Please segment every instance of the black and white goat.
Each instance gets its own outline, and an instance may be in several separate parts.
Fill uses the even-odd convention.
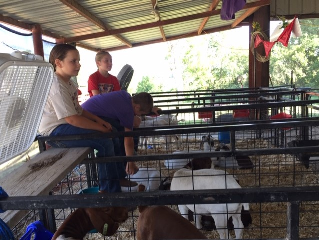
[[[216,228],[219,234],[221,239],[229,238],[229,235],[227,227],[227,222],[228,218],[232,217],[236,239],[241,239],[242,237],[244,225],[241,219],[241,214],[242,208],[249,211],[249,204],[245,203],[232,203],[228,204],[197,204],[179,205],[179,212],[187,219],[188,210],[194,211],[196,218],[196,226],[198,229],[202,229],[201,219],[201,215],[211,215],[215,221]],[[190,169],[183,168],[175,172],[171,184],[171,190],[190,190],[213,189],[236,189],[241,187],[233,176],[222,170],[212,169],[191,170]]]
[[[249,156],[241,156],[237,155],[239,156],[226,156],[214,158],[212,158],[213,163],[215,166],[224,167],[230,166],[232,167],[236,167],[240,169],[249,169],[253,168],[253,164]],[[219,143],[216,147],[213,140],[213,139],[211,135],[206,135],[202,137],[201,148],[205,151],[226,151],[224,152],[230,151],[229,147],[225,144],[223,143]]]
[[[140,127],[154,127],[167,126],[171,126],[178,125],[178,120],[177,118],[178,114],[174,115],[170,114],[162,114],[164,115],[156,116],[157,117],[145,116],[145,117],[141,122]],[[166,141],[166,143],[170,143],[175,142],[177,150],[178,149],[180,149],[182,141],[181,136],[177,135],[166,135],[168,136],[164,136]],[[155,136],[141,136],[140,139],[140,143],[141,147],[146,149],[148,146],[154,144],[155,140]]]
[[[193,170],[208,169],[215,167],[212,164],[212,159],[209,157],[200,157],[198,158],[194,158],[187,164],[183,167],[185,168]],[[202,215],[201,218],[202,229],[207,230],[216,230],[216,228],[214,220],[211,215]],[[241,219],[245,228],[252,224],[252,219],[251,215],[249,211],[242,208],[241,213]],[[234,228],[232,217],[230,217],[227,222],[227,226],[228,230],[233,230]],[[188,218],[189,222],[194,220],[194,216],[192,211],[188,209]],[[237,182],[239,183],[238,179],[234,176]]]

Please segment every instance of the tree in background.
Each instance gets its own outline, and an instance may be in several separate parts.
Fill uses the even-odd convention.
[[[291,75],[293,72],[293,82],[298,87],[304,87],[319,88],[319,48],[318,44],[319,40],[318,33],[319,19],[301,19],[300,21],[302,33],[302,36],[298,38],[291,37],[287,48],[280,44],[275,45],[272,50],[270,60],[270,75],[273,85],[277,85],[290,84],[291,80]]]
[[[178,68],[181,73],[183,81],[183,90],[213,89],[246,87],[248,86],[248,49],[236,49],[228,47],[226,43],[226,38],[230,35],[226,32],[221,33],[216,33],[195,38],[186,39],[182,45],[180,41],[174,46],[170,48],[167,59],[174,63],[174,70]],[[221,45],[225,42],[225,46]],[[239,78],[242,81],[238,81]]]
[[[138,82],[136,91],[137,93],[140,92],[157,92],[162,91],[162,85],[155,85],[152,80],[151,80],[149,76],[143,76],[141,81],[139,82]]]
[[[153,88],[154,88],[154,84],[151,82],[149,77],[147,76],[143,76],[142,80],[139,83],[138,81],[136,92],[152,92]]]
[[[248,41],[249,36],[247,34],[247,46],[244,50],[240,47],[233,47],[236,40],[230,33],[232,30],[190,38],[167,42],[167,50],[166,61],[168,61],[169,69],[172,82],[171,86],[164,86],[168,89],[180,91],[204,89],[219,89],[248,87],[249,56]],[[269,76],[271,80],[270,85],[276,86],[290,84],[292,72],[294,82],[297,87],[306,87],[319,88],[319,48],[318,44],[319,40],[318,33],[319,19],[300,19],[302,34],[300,38],[291,38],[287,47],[284,47],[281,43],[277,43],[272,49],[270,57],[270,67]],[[137,91],[145,91],[152,92],[161,91],[162,85],[156,86],[154,80],[147,77],[143,77],[142,81],[138,84]]]

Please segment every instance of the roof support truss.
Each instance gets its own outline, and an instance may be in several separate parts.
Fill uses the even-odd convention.
[[[60,2],[61,2],[75,11],[79,14],[84,17],[88,20],[93,23],[97,26],[104,30],[105,33],[109,33],[109,29],[100,19],[96,17],[82,6],[80,4],[73,0],[60,0]],[[117,34],[113,35],[113,36],[125,45],[129,47],[132,47],[132,44],[124,38],[121,36]]]

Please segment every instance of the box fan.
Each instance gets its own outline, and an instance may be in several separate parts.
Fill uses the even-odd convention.
[[[0,164],[1,164],[17,156],[27,150],[31,145],[35,139],[43,111],[52,82],[53,76],[53,69],[52,65],[43,61],[40,56],[29,54],[25,54],[18,52],[11,53],[13,54],[0,53],[0,134]]]

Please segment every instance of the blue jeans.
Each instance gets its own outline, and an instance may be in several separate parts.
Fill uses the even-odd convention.
[[[109,122],[112,126],[114,130],[115,127],[118,132],[124,131],[124,127],[120,125],[120,124],[119,120],[114,119],[106,117],[100,116],[99,117],[101,118],[107,122]],[[124,137],[119,137],[119,143],[120,151],[120,155],[115,154],[118,156],[126,156],[124,142]],[[134,149],[136,153],[138,150],[138,148],[139,136],[133,136],[134,144]]]
[[[92,139],[70,140],[49,141],[48,144],[54,147],[70,148],[75,147],[90,147],[93,149],[97,150],[96,157],[111,157],[115,155],[115,153],[119,151],[118,139],[104,138],[106,139]],[[125,178],[126,176],[125,168],[122,162],[109,162],[107,163],[98,163],[99,189],[110,193],[115,192],[121,192],[119,180]],[[96,133],[97,131],[86,129],[76,127],[69,124],[63,124],[56,127],[50,135],[51,136],[73,135],[82,134]]]

